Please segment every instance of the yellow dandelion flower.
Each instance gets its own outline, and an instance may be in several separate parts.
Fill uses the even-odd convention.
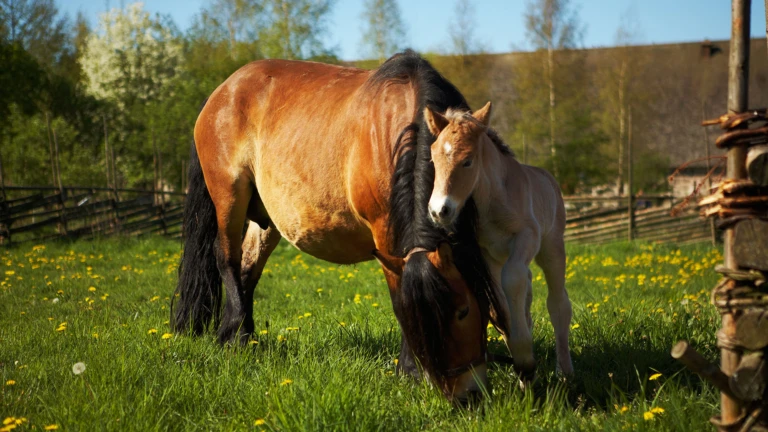
[[[259,342],[255,340],[252,340],[248,343],[252,345],[257,345]]]
[[[16,384],[16,381],[14,380],[7,380],[5,384],[7,385],[5,386],[12,386]]]
[[[282,335],[278,335],[277,337],[277,341],[280,342],[284,342],[282,341],[288,340]]]
[[[50,424],[52,425],[48,425],[44,426],[44,430],[49,431],[54,430],[58,430],[59,428],[60,427],[56,424]]]
[[[164,340],[165,340],[169,339],[173,337],[173,334],[169,333],[165,333],[160,337]]]
[[[651,409],[650,412],[654,414],[662,414],[666,411],[663,408],[659,407],[655,407]]]
[[[623,414],[630,410],[629,409],[626,405],[623,405],[619,410],[620,413]]]
[[[347,326],[346,325],[346,323],[344,322],[339,322],[339,325],[343,327]]]
[[[655,415],[652,412],[648,411],[649,412],[644,412],[643,416],[644,420],[648,421],[653,419]]]
[[[261,335],[265,335],[268,334],[268,330],[264,329],[266,330],[261,330],[260,333]]]
[[[305,317],[310,317],[312,314],[308,312],[307,312],[302,315]]]
[[[96,290],[96,288],[92,286],[88,288],[88,291],[91,292],[95,292]]]
[[[96,339],[100,338],[99,337],[99,334],[97,333],[93,333],[92,336]]]
[[[580,324],[576,323],[577,324],[573,324],[571,328],[573,330],[580,328]]]
[[[264,425],[266,423],[264,419],[263,419],[260,418],[255,420],[254,425],[257,426]]]
[[[65,331],[67,327],[67,323],[65,322],[63,322],[59,324],[59,325],[55,330],[56,332],[60,332]]]
[[[654,374],[649,377],[649,381],[653,381],[656,380],[662,376],[662,374],[661,373],[657,373],[655,374]]]
[[[5,275],[10,276],[14,275],[15,273],[15,271],[11,270],[7,270],[9,271],[5,271]]]
[[[286,379],[288,378],[284,379],[283,379],[280,385],[283,386],[289,385],[292,384],[293,381],[290,379]]]
[[[373,302],[372,307],[377,307],[380,305],[378,303],[374,303]]]
[[[150,301],[151,302],[153,302],[159,300],[160,298],[159,296],[155,296],[151,298]]]
[[[152,328],[148,330],[147,334],[152,335],[152,334],[156,334],[157,333],[157,329]]]

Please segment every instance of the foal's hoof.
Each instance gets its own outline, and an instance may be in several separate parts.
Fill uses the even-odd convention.
[[[526,389],[532,389],[534,381],[535,381],[536,377],[535,367],[529,369],[521,370],[517,370],[519,386],[521,390],[525,393]]]
[[[409,376],[416,380],[421,380],[421,375],[418,369],[415,365],[403,365],[400,362],[396,367],[396,374],[403,376]]]

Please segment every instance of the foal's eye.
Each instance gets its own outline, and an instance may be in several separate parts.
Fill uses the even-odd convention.
[[[471,159],[466,159],[462,164],[463,167],[468,168],[472,166],[473,162],[474,161],[470,158]]]
[[[463,320],[468,315],[469,311],[469,307],[468,306],[462,309],[457,312],[457,319],[459,320]]]

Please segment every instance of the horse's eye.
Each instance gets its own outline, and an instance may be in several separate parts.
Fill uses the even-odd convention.
[[[470,157],[469,159],[466,159],[462,164],[463,167],[468,168],[472,166],[473,161]]]
[[[457,312],[457,319],[459,320],[463,320],[468,315],[469,311],[469,307],[468,306],[462,309]]]

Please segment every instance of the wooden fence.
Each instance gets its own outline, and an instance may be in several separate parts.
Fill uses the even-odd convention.
[[[655,196],[651,197],[642,197],[644,205],[653,205],[642,209],[637,207],[638,199],[633,200],[631,213],[627,197],[622,197],[601,199],[603,206],[595,206],[593,201],[591,209],[579,211],[575,209],[568,209],[565,236],[566,242],[598,244],[631,239],[664,242],[689,243],[711,241],[718,235],[710,221],[702,219],[694,199],[689,206],[674,216],[671,215],[672,208],[680,202],[668,196]],[[589,197],[565,197],[566,203],[575,204],[588,202]]]
[[[23,187],[5,186],[5,196],[0,195],[0,244],[47,240],[55,238],[86,238],[119,234],[133,236],[154,233],[180,237],[183,208],[184,194],[172,192],[86,187]]]
[[[181,235],[184,194],[176,192],[144,191],[146,190],[76,187],[21,187],[5,186],[6,200],[0,194],[0,244],[34,241],[43,241],[55,238],[86,238],[118,234],[127,235],[160,234],[177,237]],[[593,197],[565,197],[568,206],[566,234],[566,242],[597,244],[630,239],[683,243],[711,241],[714,229],[709,222],[701,219],[694,204],[676,216],[670,216],[671,207],[675,204],[670,196],[642,197],[642,203],[653,207],[637,209],[638,200],[633,201],[633,211],[629,212],[628,197],[599,198]]]

